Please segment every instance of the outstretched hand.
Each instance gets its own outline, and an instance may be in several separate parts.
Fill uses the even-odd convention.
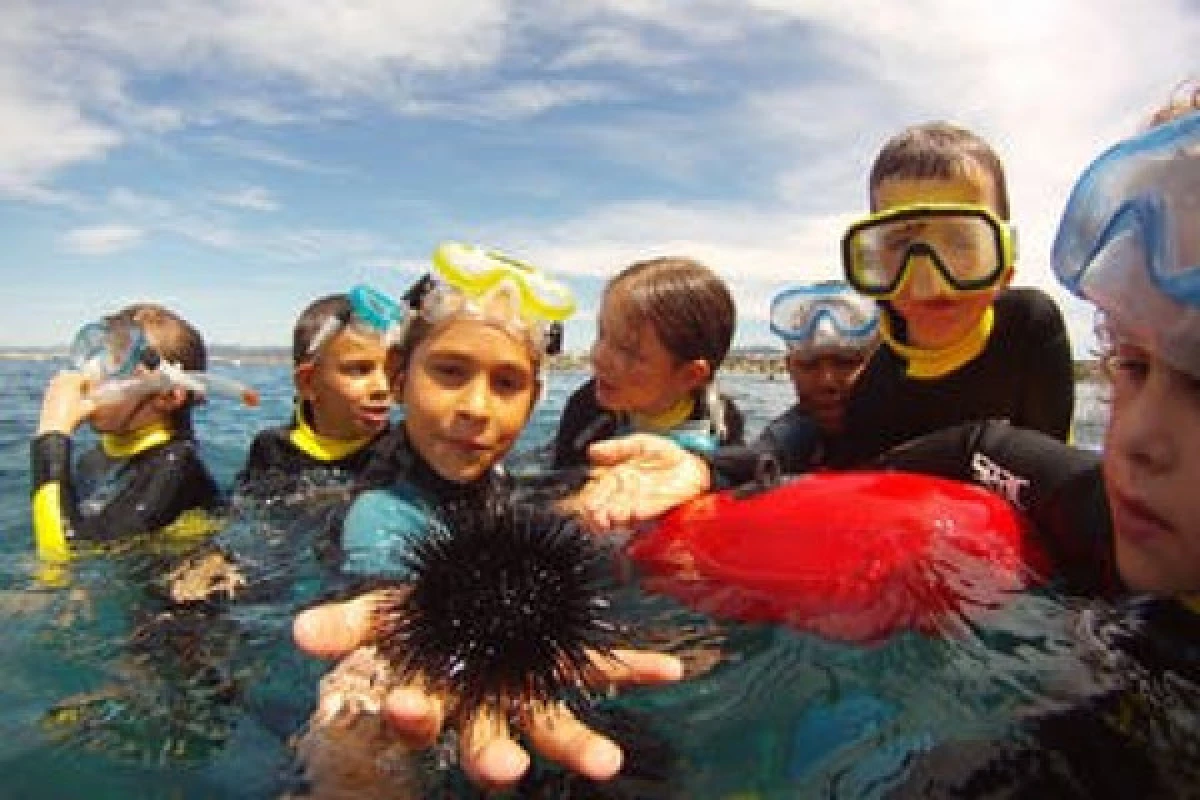
[[[589,530],[603,532],[652,519],[709,490],[712,484],[709,466],[700,458],[667,438],[651,434],[633,434],[628,436],[595,443],[587,450],[593,471],[588,482],[571,501],[570,508]]]
[[[537,712],[523,726],[523,732],[538,753],[593,780],[609,780],[621,769],[623,755],[615,743],[582,724],[567,707],[558,704]],[[482,713],[459,733],[459,762],[467,776],[477,785],[488,790],[502,790],[514,786],[529,767],[531,759],[518,742],[507,720]],[[298,647],[312,655],[325,658],[341,658],[372,641],[374,610],[383,594],[373,591],[352,600],[315,607],[299,613],[294,621],[293,634]],[[415,683],[393,685],[387,693],[381,709],[400,741],[415,750],[431,747],[440,736],[452,698],[441,696]],[[611,657],[593,655],[600,679],[609,686],[668,683],[681,679],[683,670],[680,660],[663,652],[615,651]]]

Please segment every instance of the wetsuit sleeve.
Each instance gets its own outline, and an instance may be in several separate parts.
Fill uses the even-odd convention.
[[[1040,431],[1061,441],[1067,441],[1070,434],[1075,400],[1075,384],[1073,358],[1068,333],[1062,313],[1053,299],[1038,290],[1030,293],[1031,343],[1036,343],[1036,349],[1028,355],[1025,365],[1025,391],[1018,414],[1012,420],[1014,425]]]
[[[401,580],[411,577],[407,559],[413,545],[423,537],[433,522],[423,504],[414,496],[399,489],[380,489],[367,491],[358,496],[347,513],[343,525],[341,551],[343,573],[348,576],[373,577],[386,577]]]
[[[102,509],[93,514],[82,514],[71,474],[69,438],[58,433],[36,437],[32,446],[35,538],[39,554],[48,560],[64,560],[70,557],[70,541],[105,542],[158,529],[169,524],[187,509],[214,507],[218,498],[218,490],[190,440],[177,439],[139,454],[123,467],[128,477],[126,484]]]
[[[798,474],[809,471],[812,467],[821,441],[820,427],[812,417],[800,411],[798,407],[794,407],[772,421],[766,426],[753,446],[758,451],[772,454],[776,459],[782,471],[787,474]]]
[[[553,444],[554,453],[552,467],[558,469],[587,465],[587,447],[592,443],[614,435],[616,431],[616,418],[599,407],[595,402],[594,381],[589,381],[572,395],[565,406]]]
[[[1026,513],[1040,533],[1060,576],[1066,580],[1068,590],[1089,594],[1109,594],[1120,588],[1113,555],[1111,521],[1101,474],[1100,454],[1075,448],[1041,432],[1016,427],[996,420],[957,425],[905,443],[883,455],[875,466],[894,468],[976,483],[1003,496]]]

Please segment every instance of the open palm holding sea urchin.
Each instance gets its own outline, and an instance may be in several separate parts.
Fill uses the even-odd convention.
[[[610,607],[606,591],[610,583],[610,561],[605,546],[559,514],[498,499],[481,507],[457,506],[440,509],[441,523],[435,523],[405,557],[411,577],[404,593],[395,593],[377,609],[375,619],[379,651],[390,661],[399,681],[416,681],[452,699],[451,715],[466,720],[485,708],[505,718],[525,720],[536,710],[561,701],[576,710],[586,701],[588,680],[597,676],[592,657],[611,655],[618,629],[605,616]]]

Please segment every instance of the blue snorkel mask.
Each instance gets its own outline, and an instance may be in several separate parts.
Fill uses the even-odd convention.
[[[337,334],[351,326],[365,335],[380,337],[386,349],[399,343],[403,335],[407,318],[406,310],[388,295],[367,285],[359,284],[350,289],[346,296],[349,308],[342,313],[330,315],[312,338],[306,355],[310,359],[315,358],[323,347]]]
[[[860,294],[844,282],[832,281],[814,285],[783,290],[772,299],[770,321],[771,331],[783,339],[789,352],[811,357],[827,353],[861,353],[874,347],[879,337],[879,312],[876,302],[870,298]]]
[[[1096,304],[1116,332],[1124,331],[1154,345],[1157,353],[1174,367],[1200,378],[1200,112],[1196,112],[1117,144],[1098,157],[1078,179],[1068,201],[1050,254],[1057,278],[1075,294]]]
[[[215,392],[233,397],[250,407],[259,405],[259,395],[256,390],[234,379],[207,372],[185,370],[179,365],[165,360],[149,342],[140,325],[122,316],[115,316],[86,324],[74,335],[68,357],[72,368],[85,376],[90,384],[88,398],[97,405],[114,404],[134,396],[146,396],[178,387],[205,397]]]

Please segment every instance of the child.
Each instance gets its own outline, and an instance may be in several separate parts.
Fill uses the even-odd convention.
[[[192,409],[204,381],[196,373],[206,367],[206,349],[200,334],[186,321],[160,305],[134,304],[81,330],[72,349],[76,370],[61,372],[50,381],[44,396],[39,424],[31,446],[34,532],[38,557],[55,563],[68,560],[80,543],[100,543],[163,528],[191,509],[209,509],[218,503],[218,487],[200,458],[192,427]],[[72,433],[86,420],[100,436],[100,444],[72,466]]]
[[[789,475],[807,471],[824,463],[827,443],[843,433],[846,403],[857,380],[878,342],[878,311],[875,303],[837,280],[782,291],[772,300],[771,329],[784,340],[787,351],[786,364],[795,389],[797,403],[766,427],[753,447],[778,454],[780,468]]]
[[[611,280],[604,291],[591,358],[594,377],[568,399],[554,442],[554,468],[585,465],[587,446],[594,441],[639,430],[666,435],[692,449],[706,452],[721,444],[741,444],[744,426],[740,411],[716,389],[716,373],[730,349],[736,318],[733,300],[723,281],[705,266],[686,258],[661,258],[633,264]]]
[[[326,296],[313,302],[300,314],[293,332],[293,378],[297,394],[297,406],[290,424],[259,432],[252,444],[238,484],[245,488],[278,493],[278,481],[294,482],[298,474],[321,469],[350,479],[360,476],[385,440],[393,401],[388,372],[390,351],[398,334],[401,311],[395,301],[367,286],[356,286],[349,293]]]
[[[835,467],[861,464],[907,440],[959,422],[999,418],[1067,440],[1075,396],[1072,357],[1063,317],[1053,301],[1039,289],[1007,289],[1013,275],[1016,249],[1002,164],[989,146],[973,133],[942,122],[910,127],[887,143],[875,161],[870,178],[871,216],[850,225],[841,242],[847,282],[880,302],[882,346],[870,361],[847,408],[845,430],[829,460]]]

